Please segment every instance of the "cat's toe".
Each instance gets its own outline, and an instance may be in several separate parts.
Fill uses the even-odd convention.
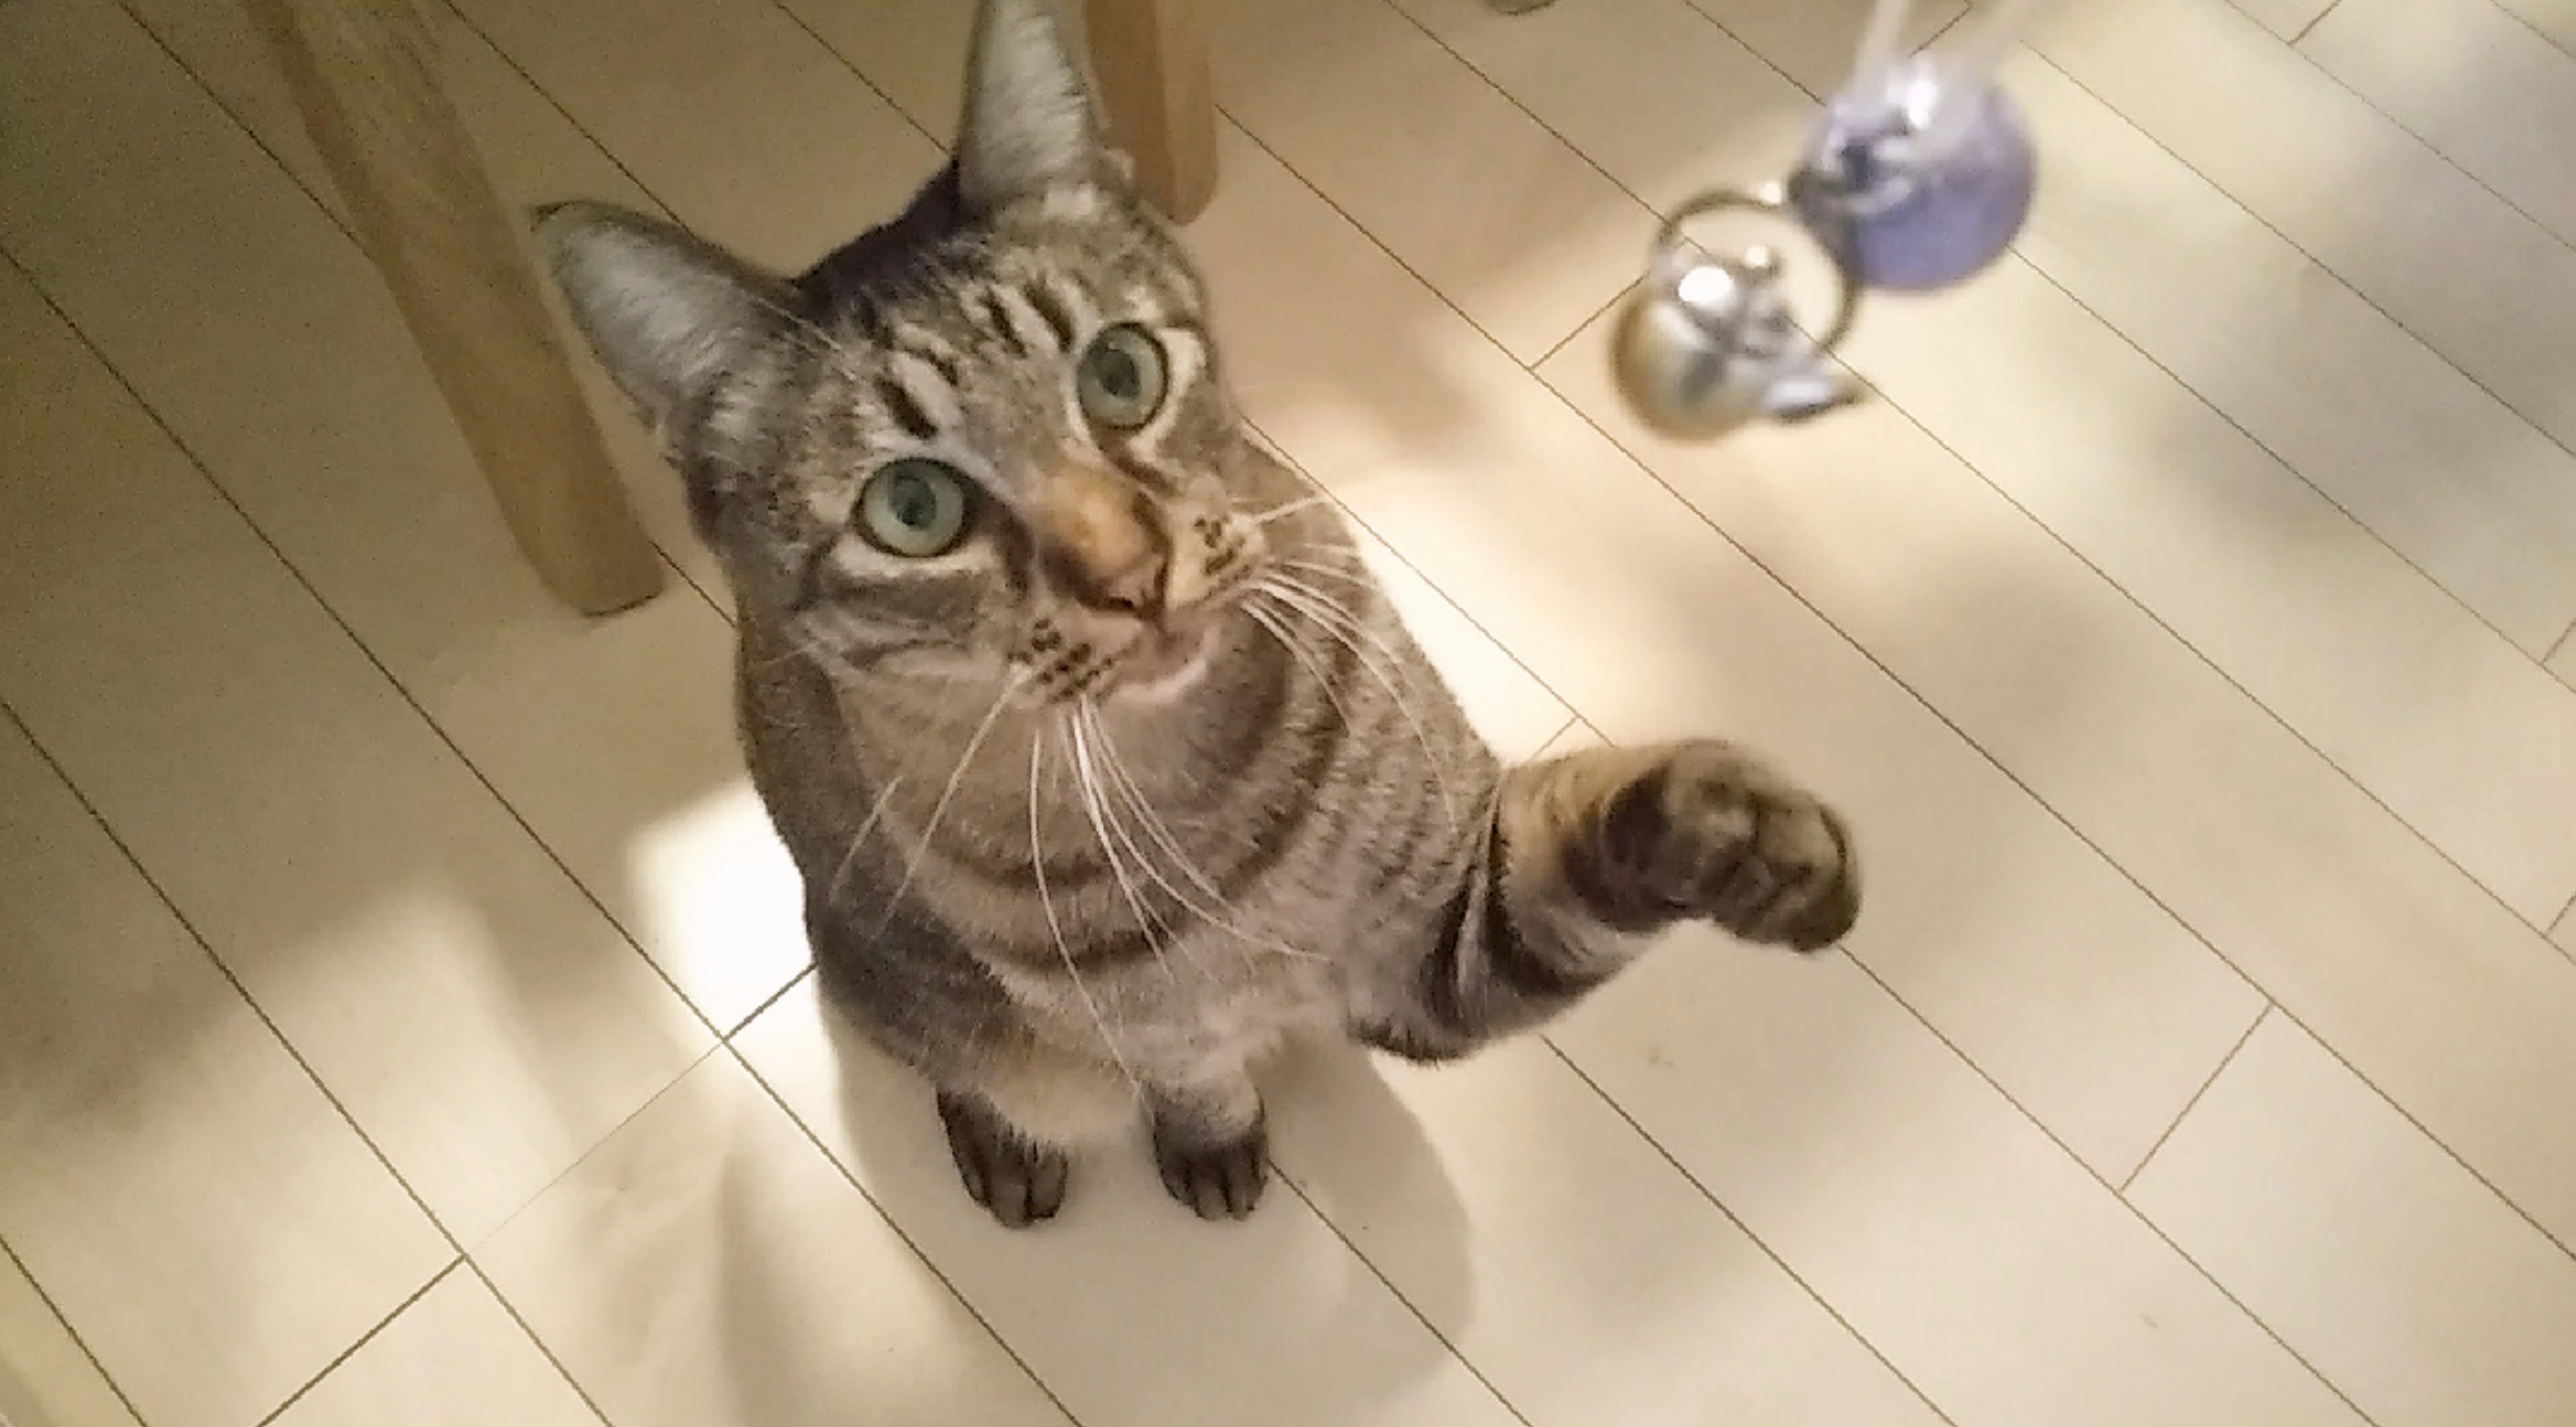
[[[1775,939],[1803,952],[1818,952],[1839,943],[1857,922],[1861,900],[1858,868],[1846,827],[1836,815],[1820,806],[1816,811],[1833,843],[1833,856],[1806,867],[1792,897],[1784,900],[1769,916],[1769,924],[1776,929]]]
[[[942,1092],[937,1100],[953,1156],[967,1193],[1006,1227],[1023,1228],[1052,1218],[1063,1208],[1069,1181],[1069,1156],[1060,1149],[1031,1143],[988,1107],[969,1097]]]
[[[1837,943],[1855,924],[1859,909],[1858,873],[1847,832],[1838,816],[1810,798],[1760,799],[1757,831],[1726,860],[1703,888],[1706,916],[1746,940],[1815,953]]]
[[[1655,857],[1658,877],[1674,904],[1749,940],[1816,952],[1839,941],[1855,923],[1859,908],[1858,870],[1850,836],[1842,820],[1818,800],[1721,750],[1693,750],[1678,760],[1662,792],[1665,834]]]
[[[1154,1138],[1154,1153],[1164,1186],[1173,1198],[1205,1220],[1246,1219],[1261,1200],[1267,1179],[1266,1134],[1258,1123],[1247,1135],[1230,1142],[1214,1145],[1198,1145],[1177,1141],[1158,1126]]]

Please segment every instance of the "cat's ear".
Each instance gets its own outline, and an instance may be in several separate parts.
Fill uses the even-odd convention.
[[[1051,187],[1072,182],[1117,182],[1124,170],[1111,156],[1103,123],[1082,62],[1070,44],[1052,0],[980,0],[971,41],[964,110],[955,151],[963,195],[971,211],[988,212]]]
[[[572,318],[603,366],[668,443],[683,444],[703,439],[707,433],[680,430],[719,382],[762,370],[787,328],[792,297],[784,283],[668,223],[605,204],[578,202],[548,206],[535,213],[536,246],[567,302]]]

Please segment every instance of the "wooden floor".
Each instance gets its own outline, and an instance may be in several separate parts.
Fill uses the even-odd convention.
[[[1286,1068],[1271,1098],[1283,1192],[1242,1228],[1205,1227],[1166,1202],[1139,1153],[1090,1160],[1064,1223],[1012,1237],[958,1191],[922,1088],[827,1025],[807,979],[792,876],[745,784],[728,723],[726,609],[644,436],[620,419],[617,451],[685,585],[595,626],[559,611],[520,564],[244,19],[229,0],[6,0],[0,16],[0,1414],[14,1427],[946,1424],[1929,1427],[2571,1427],[2576,1397],[2576,45],[2575,0],[2063,0],[2004,68],[2045,149],[2042,201],[2015,255],[1965,292],[1872,307],[1848,355],[1874,399],[1815,427],[1684,448],[1643,434],[1608,386],[1602,331],[1656,221],[1697,185],[1776,171],[1860,28],[1862,0],[1572,0],[1511,20],[1472,0],[1220,0],[1216,36],[1225,166],[1215,207],[1193,228],[1252,417],[1374,531],[1418,626],[1500,747],[1722,731],[1768,747],[1849,808],[1870,856],[1871,904],[1848,953],[1805,963],[1682,936],[1553,1032],[1439,1074],[1328,1056]],[[655,204],[770,263],[797,264],[887,212],[933,164],[957,96],[961,0],[434,0],[456,88],[511,195]]]

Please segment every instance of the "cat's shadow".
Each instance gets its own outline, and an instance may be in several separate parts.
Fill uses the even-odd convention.
[[[1298,1052],[1281,1074],[1267,1077],[1279,1168],[1255,1214],[1242,1223],[1204,1223],[1165,1195],[1138,1130],[1128,1141],[1080,1154],[1066,1208],[1054,1222],[1019,1232],[1000,1228],[961,1189],[926,1086],[817,1004],[813,1031],[829,1049],[831,1094],[798,1107],[831,1120],[810,1126],[875,1202],[993,1332],[1078,1420],[1305,1425],[1405,1418],[1426,1390],[1432,1373],[1458,1370],[1442,1339],[1420,1322],[1460,1325],[1473,1309],[1464,1213],[1440,1161],[1418,1124],[1360,1050],[1344,1047]],[[1328,1224],[1306,1200],[1292,1171],[1327,1154],[1368,1163],[1363,1189],[1341,1191]],[[1405,1267],[1392,1286],[1346,1243],[1335,1223],[1403,1237]]]

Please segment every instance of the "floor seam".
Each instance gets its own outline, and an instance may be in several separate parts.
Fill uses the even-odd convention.
[[[2294,238],[2234,190],[2214,178],[2042,50],[2025,44],[2022,48],[2118,119],[2119,123],[2226,199],[2248,218],[2256,222],[2396,328],[2417,342],[2424,350],[2572,458],[2576,458],[2576,447],[2539,423],[2442,348],[2402,320],[2350,278]]]
[[[451,1276],[466,1261],[461,1251],[454,1254],[421,1286],[404,1299],[315,1374],[259,1420],[258,1427],[268,1427],[396,1322],[426,1295]]]
[[[2444,164],[2562,246],[2576,253],[2576,239],[2559,231],[2553,224],[2543,220],[2430,138],[2351,83],[2304,48],[2307,38],[2339,8],[2342,0],[2337,0],[2306,26],[2286,47],[2310,68],[2370,110]],[[2521,18],[2499,4],[2495,8],[2511,18]]]
[[[2275,1009],[2275,1005],[2267,997],[2245,1030],[2234,1042],[2136,1164],[2115,1188],[2124,1199],[2170,1140],[2228,1069]]]
[[[802,1117],[784,1095],[739,1048],[728,1042],[722,1049],[751,1080],[806,1141],[863,1200],[904,1247],[982,1329],[993,1342],[1074,1427],[1086,1427],[1054,1388],[992,1323],[982,1308],[963,1292],[933,1256],[926,1252],[912,1235]],[[835,1054],[834,1063],[836,1073],[841,1063]]]
[[[2299,50],[2309,36],[2340,6],[2341,0],[2331,0],[2328,4],[2284,41],[2287,47],[2295,51]]]
[[[4,1237],[0,1237],[0,1256],[11,1265],[89,1365],[100,1381],[124,1408],[135,1424],[144,1424],[146,1419],[125,1389],[70,1318],[61,1305],[43,1285],[21,1255]],[[9,721],[17,726],[23,736],[26,730],[13,711],[0,704],[0,712],[6,712]],[[31,1422],[24,1427],[39,1427]]]
[[[1652,1133],[1615,1097],[1610,1094],[1558,1043],[1552,1033],[1540,1032],[1539,1040],[1596,1097],[1737,1231],[1834,1321],[1858,1345],[1877,1361],[1941,1422],[1958,1427],[1958,1423],[1835,1304],[1817,1289]]]
[[[599,1403],[531,1324],[515,1303],[503,1293],[482,1264],[469,1251],[461,1256],[460,1263],[483,1287],[510,1320],[603,1427],[610,1427],[611,1419]],[[506,1427],[503,1423],[492,1427]]]
[[[2201,1264],[2106,1177],[2067,1145],[2057,1133],[2000,1084],[1986,1069],[1964,1053],[1952,1040],[1865,963],[1852,957],[1855,965],[1957,1060],[1991,1088],[2001,1099],[2096,1182],[2125,1213],[2160,1239],[2325,1388],[2364,1421],[2378,1427],[2377,1421],[2359,1407],[2340,1387],[2264,1319],[2244,1303],[2229,1286]],[[2273,1007],[2267,1003],[2266,1012],[2256,1018],[2258,1027]]]
[[[1273,1159],[1266,1161],[1271,1171],[1343,1248],[1416,1320],[1449,1355],[1488,1392],[1495,1402],[1523,1427],[1534,1427],[1527,1415],[1488,1376],[1373,1259],[1355,1243],[1340,1225],[1317,1204],[1307,1189]]]

